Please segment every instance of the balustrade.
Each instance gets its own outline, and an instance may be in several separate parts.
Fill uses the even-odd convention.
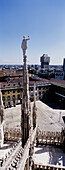
[[[37,144],[47,144],[58,145],[62,145],[63,143],[64,137],[63,139],[62,132],[52,132],[46,131],[48,132],[43,131],[43,132],[39,130],[39,127],[36,135]]]
[[[21,137],[21,130],[20,129],[16,130],[18,129],[9,129],[11,130],[7,129],[5,132],[5,140],[15,141],[19,141],[19,140]]]
[[[33,170],[65,170],[65,167],[63,166],[51,165],[42,165],[34,164],[33,162]]]

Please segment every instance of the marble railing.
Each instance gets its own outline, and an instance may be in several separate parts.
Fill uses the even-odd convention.
[[[21,145],[21,142],[17,143],[15,143],[15,144],[12,149],[11,148],[7,154],[6,154],[4,158],[2,158],[2,160],[0,162],[0,166],[1,168],[0,169],[3,170],[11,168],[11,169],[16,168],[17,168],[17,164],[18,164],[20,159],[21,159],[23,153],[23,149]]]
[[[37,141],[37,144],[50,144],[55,145],[53,144],[62,145],[63,143],[64,137],[62,133],[63,132],[54,132],[46,131],[48,132],[43,131],[43,132],[38,128],[36,137]]]
[[[21,169],[22,166],[22,170],[26,169],[27,170],[28,170],[29,166],[28,164],[29,164],[30,150],[30,138],[29,138],[26,143],[26,145],[25,145],[23,154],[22,159],[21,159],[18,167],[16,168],[19,170]],[[31,141],[32,143],[32,153],[33,151],[33,145],[36,135],[36,127],[32,133]]]
[[[1,162],[0,160],[0,165],[1,169],[0,167],[1,170],[5,170],[6,168],[6,170],[13,169],[11,170],[15,169],[20,170],[22,167],[22,170],[26,169],[27,170],[29,169],[29,165],[30,151],[30,145],[31,147],[30,142],[30,138],[29,138],[26,143],[23,150],[21,140],[18,144],[17,141],[15,144],[5,156],[5,158],[2,158]],[[32,147],[36,136],[36,127],[32,133],[32,139],[31,137],[32,141]],[[9,135],[7,139],[11,139],[9,137]],[[33,151],[33,146],[32,149]]]
[[[5,129],[5,133],[4,131],[5,135],[5,140],[8,141],[18,141],[21,137],[21,131],[22,130],[18,129],[14,128],[16,129]]]
[[[18,163],[17,169],[20,170],[22,167],[22,170],[24,170],[25,168],[26,165],[27,167],[26,162],[29,157],[29,152],[30,146],[30,142],[29,138],[24,148],[23,154],[21,159],[20,160],[19,165]],[[27,170],[28,169],[26,169],[26,170]]]
[[[50,164],[45,165],[39,164],[39,166],[36,162],[35,165],[33,162],[33,166],[32,170],[65,170],[65,166],[53,165],[48,165]]]

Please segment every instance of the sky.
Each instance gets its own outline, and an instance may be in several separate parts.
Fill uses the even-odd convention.
[[[23,64],[23,55],[21,47],[22,40],[24,34],[26,37],[30,36],[30,41],[28,41],[27,45],[28,47],[26,53],[28,58],[27,59],[28,64],[40,64],[40,57],[44,54],[48,54],[50,57],[50,64],[55,65],[59,65],[63,64],[63,59],[65,56],[65,0],[0,0],[0,64]]]

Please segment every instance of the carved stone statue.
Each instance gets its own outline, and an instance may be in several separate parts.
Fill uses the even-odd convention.
[[[23,56],[25,56],[27,47],[27,40],[31,40],[30,39],[29,35],[27,39],[26,38],[24,35],[23,38],[22,42],[21,47],[23,51]]]

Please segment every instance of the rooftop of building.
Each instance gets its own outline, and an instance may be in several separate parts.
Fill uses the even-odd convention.
[[[36,102],[37,110],[37,123],[40,129],[40,130],[44,131],[48,131],[52,132],[50,131],[57,132],[55,131],[60,132],[61,131],[63,127],[65,127],[62,117],[64,114],[65,116],[65,111],[63,110],[58,109],[58,110],[50,108],[50,107],[40,101],[38,101]],[[33,101],[31,104],[33,105]],[[61,111],[61,116],[60,114]]]
[[[62,127],[64,127],[64,123],[62,119],[62,117],[65,113],[65,111],[63,110],[61,110],[61,117],[59,117],[60,115],[60,110],[58,110],[52,109],[40,101],[36,101],[37,113],[37,123],[40,129],[40,130],[44,131],[48,131],[59,132],[61,131]],[[53,146],[51,147],[47,145],[48,146],[41,146],[41,147],[39,146],[34,148],[34,152],[35,152],[33,156],[34,163],[36,164],[40,164],[42,165],[43,163],[43,159],[44,161],[44,165],[51,164],[55,164],[65,166],[64,161],[65,163],[65,154],[63,154],[63,151],[59,148],[57,148]],[[20,127],[21,121],[21,105],[17,105],[17,106],[12,108],[4,109],[5,115],[5,129],[6,127],[10,130],[11,129],[13,129],[13,132],[16,127],[16,129],[20,129],[21,125]],[[0,149],[0,158],[1,160],[3,156],[4,158],[8,152],[11,152],[11,149],[13,149],[13,145],[15,145],[15,142],[10,141],[9,143],[7,142],[4,144],[3,145],[2,149]],[[31,111],[33,107],[33,102],[31,102]],[[13,150],[12,153],[13,154],[14,154]],[[15,149],[14,151],[16,151]]]
[[[7,109],[4,109],[5,119],[5,128],[13,129],[18,128],[22,127],[21,126],[21,105],[17,105],[16,107],[12,107]]]
[[[45,104],[40,101],[36,101],[37,113],[37,123],[40,129],[46,131],[55,131],[53,132],[59,131],[59,133],[64,126],[64,123],[62,117],[64,114],[65,116],[65,110],[56,110],[51,108]],[[4,124],[6,124],[8,128],[20,128],[21,118],[21,105],[17,105],[16,107],[8,108],[4,110],[5,112],[5,119],[6,123]],[[31,102],[31,110],[33,106],[33,102]],[[60,113],[61,111],[61,115],[60,117]]]
[[[47,85],[52,84],[60,86],[65,87],[65,80],[63,80],[52,78],[50,80],[37,77],[38,76],[31,76],[29,77],[29,81],[30,87],[32,84],[33,86],[35,82],[36,85],[41,85],[39,86],[43,85]],[[6,78],[6,81],[5,82],[1,82],[1,88],[4,89],[16,88],[17,87],[18,88],[22,86],[23,88],[23,77],[18,77],[14,78],[16,77],[13,78],[9,77],[11,78]]]
[[[64,154],[62,149],[55,146],[43,145],[35,147],[34,146],[34,151],[33,158],[35,165],[39,165],[42,166],[43,164],[43,168],[45,166],[49,167],[50,164],[50,168],[53,169],[52,167],[54,167],[54,169],[58,168],[58,170],[61,166],[61,169],[65,169],[65,152]]]
[[[50,81],[52,84],[61,86],[65,87],[65,80],[63,80],[52,78]]]

